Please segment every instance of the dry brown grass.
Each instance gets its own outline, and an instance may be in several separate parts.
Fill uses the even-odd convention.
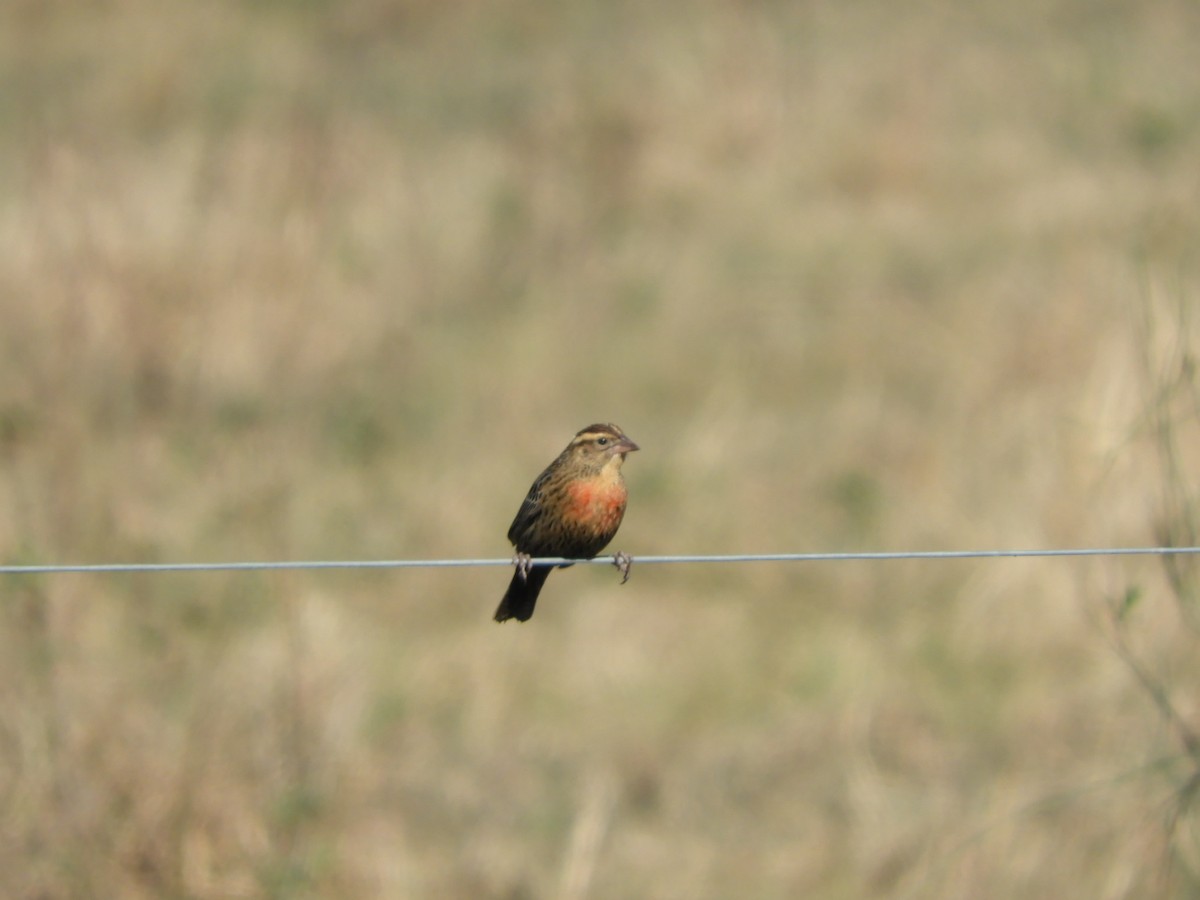
[[[619,544],[630,553],[1078,546],[1193,540],[1199,419],[1193,391],[1200,270],[1200,18],[1194,3],[598,3],[63,3],[17,0],[0,10],[0,461],[0,556],[11,562],[495,556],[527,481],[578,426],[615,419],[645,448],[627,466],[633,501]],[[1150,559],[641,568],[624,588],[602,568],[556,574],[532,623],[500,628],[488,619],[504,584],[500,570],[11,578],[0,581],[0,895],[17,898],[150,897],[1189,897],[1200,885],[1185,730],[1200,727],[1194,581]]]

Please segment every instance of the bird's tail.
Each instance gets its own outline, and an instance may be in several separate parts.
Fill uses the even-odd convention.
[[[522,621],[528,620],[533,614],[538,595],[551,570],[551,566],[535,566],[528,569],[527,576],[523,578],[520,572],[514,573],[512,580],[494,616],[495,621],[502,622],[512,618]]]

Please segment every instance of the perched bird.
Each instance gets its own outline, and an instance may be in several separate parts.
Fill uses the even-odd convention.
[[[593,424],[578,432],[569,444],[533,483],[507,534],[516,549],[516,571],[494,617],[498,623],[514,618],[524,622],[532,616],[537,597],[552,568],[548,566],[530,567],[531,557],[593,558],[610,543],[621,523],[626,507],[627,492],[621,469],[627,453],[640,449],[614,424]],[[620,552],[613,559],[627,581],[630,559]]]

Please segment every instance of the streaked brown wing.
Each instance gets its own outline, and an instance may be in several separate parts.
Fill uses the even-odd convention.
[[[535,480],[517,513],[507,533],[508,540],[519,550],[527,553],[526,540],[530,530],[545,510],[542,503],[544,486],[551,476],[551,467],[546,470]]]

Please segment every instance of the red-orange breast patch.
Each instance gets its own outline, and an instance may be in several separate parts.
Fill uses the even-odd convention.
[[[585,481],[571,484],[568,489],[571,499],[570,515],[577,520],[592,522],[607,522],[623,513],[628,493],[622,483],[610,484],[598,484],[594,482]]]

